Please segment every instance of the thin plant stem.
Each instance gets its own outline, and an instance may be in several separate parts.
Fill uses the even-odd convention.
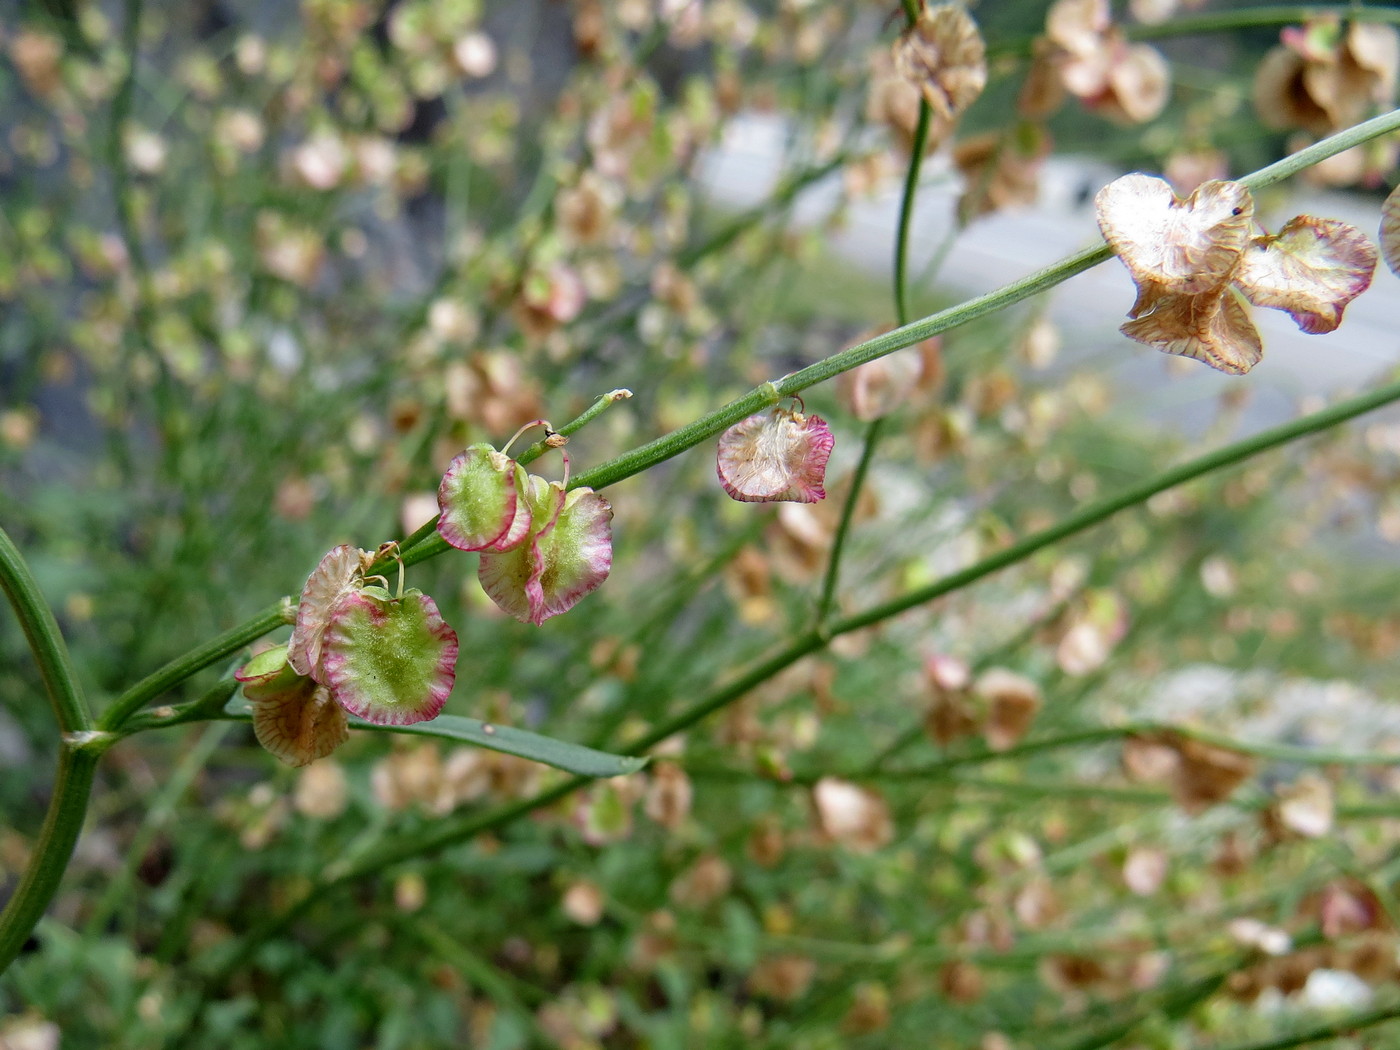
[[[915,197],[931,121],[931,107],[926,99],[920,98],[919,112],[903,187],[894,250],[893,275],[893,294],[897,326],[909,322],[907,295],[909,245]],[[829,616],[834,605],[841,564],[850,530],[868,472],[883,431],[883,417],[878,417],[869,423],[865,433],[861,455],[846,495],[828,559],[816,615],[816,625],[819,630]],[[908,23],[913,26],[919,18],[919,0],[905,0],[904,7]]]
[[[290,599],[281,599],[252,618],[168,663],[121,694],[102,715],[98,725],[104,730],[113,731],[120,729],[135,712],[150,701],[208,667],[235,654],[247,645],[280,626],[292,623]]]
[[[884,427],[885,417],[881,416],[871,421],[867,426],[860,459],[852,476],[849,490],[846,495],[828,559],[816,615],[816,623],[818,630],[826,622],[834,606],[841,562],[859,498]]]
[[[26,637],[61,732],[66,735],[90,731],[94,727],[66,646],[54,615],[18,549],[5,531],[0,527],[0,589],[4,590]]]
[[[1400,1018],[1400,1004],[1392,1004],[1372,1010],[1348,1015],[1312,1028],[1272,1040],[1240,1045],[1227,1050],[1285,1050],[1335,1039],[1353,1037],[1356,1033]]]
[[[0,584],[17,616],[38,669],[62,736],[52,796],[47,814],[22,880],[0,914],[0,973],[7,968],[22,948],[56,891],[83,826],[97,762],[109,742],[107,734],[96,733],[57,621],[21,555],[6,532],[0,528]]]
[[[7,969],[19,953],[51,901],[61,881],[83,826],[101,748],[76,746],[65,740],[60,749],[50,805],[23,877],[0,915],[0,973]]]

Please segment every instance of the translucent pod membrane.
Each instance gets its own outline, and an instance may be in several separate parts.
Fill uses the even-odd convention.
[[[824,473],[835,440],[826,422],[819,417],[775,406],[771,412],[751,416],[730,428],[720,437],[717,456],[717,473],[725,492],[735,500],[747,502],[787,501],[809,503],[824,499]]]
[[[478,576],[485,592],[499,607],[517,619],[537,625],[569,609],[604,582],[612,566],[611,506],[608,501],[587,487],[566,493],[562,485],[531,476],[525,499],[531,510],[531,525],[525,540],[509,551],[482,553]]]
[[[443,620],[432,598],[412,589],[396,600],[379,587],[369,587],[345,596],[336,606],[325,633],[322,661],[325,682],[337,703],[351,713],[378,725],[404,725],[432,719],[441,711],[452,689],[459,646],[456,633]]]
[[[345,712],[335,701],[326,687],[296,672],[287,659],[288,647],[282,646],[258,654],[234,676],[244,684],[244,694],[251,706],[254,732],[260,744],[282,762],[295,767],[303,766],[328,755],[348,739],[348,724]]]
[[[438,491],[439,519],[437,530],[448,544],[463,551],[508,550],[520,543],[530,528],[531,516],[527,501],[519,497],[528,484],[524,470],[513,460],[489,445],[483,443],[469,447],[452,460]]]
[[[328,552],[307,579],[298,604],[296,622],[289,644],[287,658],[293,668],[300,674],[322,680],[318,674],[323,636],[333,608],[340,599],[363,585],[363,568],[370,556],[368,552],[351,545],[340,545]]]
[[[1248,189],[1241,183],[1213,180],[1201,184],[1186,201],[1178,198],[1164,180],[1134,173],[1110,183],[1094,198],[1099,224],[1107,243],[1128,268],[1139,294],[1121,331],[1131,338],[1169,353],[1194,358],[1230,374],[1246,374],[1262,359],[1262,342],[1241,297],[1259,306],[1286,310],[1304,332],[1315,334],[1333,331],[1341,322],[1345,307],[1371,284],[1377,250],[1357,229],[1336,220],[1297,216],[1275,234],[1253,235],[1254,204]]]

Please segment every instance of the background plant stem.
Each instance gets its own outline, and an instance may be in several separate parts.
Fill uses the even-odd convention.
[[[0,584],[16,614],[37,665],[62,736],[50,806],[22,880],[0,914],[0,972],[7,968],[21,949],[55,893],[81,831],[98,758],[105,747],[105,741],[92,739],[92,722],[55,617],[17,548],[4,530],[0,528]]]

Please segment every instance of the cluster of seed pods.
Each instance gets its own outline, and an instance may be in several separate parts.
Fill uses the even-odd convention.
[[[348,735],[347,714],[380,725],[404,725],[432,719],[441,712],[454,684],[459,640],[430,597],[401,583],[392,594],[384,577],[368,575],[372,565],[398,555],[396,544],[373,553],[345,544],[328,551],[304,584],[289,644],[258,653],[237,675],[253,710],[254,731],[262,745],[289,765],[304,765],[333,751]],[[523,622],[538,624],[571,608],[603,583],[612,567],[612,507],[590,487],[568,488],[568,453],[561,482],[528,474],[514,458],[484,442],[470,446],[453,459],[439,486],[437,532],[451,547],[479,554],[478,576],[485,593],[503,610]],[[823,419],[780,407],[737,423],[720,440],[718,462],[721,485],[737,501],[822,500],[823,477],[833,438]]]

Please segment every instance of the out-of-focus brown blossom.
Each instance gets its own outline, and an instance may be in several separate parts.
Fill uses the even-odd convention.
[[[587,291],[578,271],[560,262],[544,270],[533,272],[527,275],[513,304],[513,314],[522,331],[531,339],[542,340],[562,325],[569,323],[578,317],[587,301]]]
[[[632,965],[644,973],[651,973],[659,962],[675,951],[677,944],[675,915],[668,910],[662,909],[649,914],[645,919],[641,930],[633,941],[629,955]]]
[[[561,230],[574,242],[581,245],[596,244],[605,241],[613,226],[614,218],[621,201],[621,196],[616,184],[592,171],[584,171],[574,185],[561,191],[555,203],[555,208]]]
[[[1032,930],[1044,928],[1064,913],[1063,905],[1049,880],[1038,874],[1017,891],[1012,901],[1012,910],[1021,926]]]
[[[61,61],[64,51],[63,41],[56,36],[36,29],[24,28],[13,34],[8,45],[9,55],[27,90],[39,99],[48,100],[62,87],[62,68]]]
[[[1114,648],[1126,633],[1128,626],[1128,612],[1126,604],[1116,593],[1105,590],[1096,590],[1086,594],[1065,619],[1064,628],[1056,647],[1056,659],[1061,671],[1072,676],[1083,676],[1099,669],[1107,662]]]
[[[975,709],[970,700],[971,672],[966,663],[955,657],[935,653],[924,660],[924,676],[929,690],[930,702],[923,719],[924,730],[940,747],[946,747],[953,742],[976,732],[978,726]]]
[[[294,808],[303,815],[317,819],[327,820],[342,815],[348,804],[348,780],[342,766],[331,759],[322,759],[306,767],[301,771],[297,780],[293,798]]]
[[[944,996],[952,1002],[962,1004],[977,1002],[985,993],[985,979],[980,969],[972,963],[961,960],[955,960],[946,964],[941,968],[938,979],[940,988]]]
[[[986,707],[984,733],[989,747],[994,750],[1005,750],[1020,741],[1030,727],[1042,703],[1040,688],[1029,678],[1001,668],[991,668],[978,677],[972,688],[973,693]]]
[[[837,393],[844,407],[861,422],[869,422],[893,412],[919,393],[936,387],[942,382],[941,338],[935,337],[917,345],[863,364],[839,376],[837,382]],[[857,342],[862,342],[891,330],[887,327],[864,333]]]
[[[1324,779],[1314,774],[1303,776],[1279,793],[1278,799],[1266,814],[1269,825],[1278,831],[1308,838],[1319,838],[1329,834],[1333,824],[1335,804],[1331,785]]]
[[[888,1027],[890,1020],[890,994],[885,985],[875,981],[864,981],[857,985],[852,994],[852,1001],[841,1023],[841,1032],[853,1036],[866,1035],[881,1031]]]
[[[1198,149],[1194,150],[1180,150],[1172,153],[1165,162],[1163,173],[1178,196],[1188,197],[1202,184],[1209,181],[1227,179],[1229,172],[1227,155],[1222,151],[1214,149]]]
[[[561,908],[571,921],[583,926],[590,927],[595,925],[601,920],[605,905],[603,894],[596,884],[584,880],[571,883],[561,898]]]
[[[746,855],[756,863],[765,868],[775,867],[782,859],[786,848],[782,828],[774,818],[768,817],[760,820],[752,829],[746,842]]]
[[[820,829],[824,835],[838,844],[855,852],[868,853],[879,849],[892,841],[894,829],[887,805],[882,797],[874,791],[828,775],[820,779],[812,789],[812,797]]]
[[[477,424],[488,434],[506,434],[540,416],[542,408],[537,381],[527,375],[520,356],[503,351],[490,351],[473,355],[465,361],[448,363],[444,371],[445,398],[447,411],[453,418]]]
[[[726,861],[716,854],[704,854],[672,882],[669,893],[671,900],[681,908],[701,908],[728,894],[733,880],[732,869]]]
[[[1149,45],[1130,45],[1111,19],[1108,0],[1058,0],[1047,13],[1046,36],[1053,48],[1044,59],[1054,64],[1064,87],[1090,110],[1121,123],[1144,123],[1156,117],[1167,104],[1170,92],[1170,70],[1163,56]]]
[[[1387,930],[1391,925],[1385,907],[1369,887],[1356,879],[1343,879],[1328,884],[1305,900],[1299,911],[1316,918],[1324,936],[1331,940],[1350,934],[1371,930]]]
[[[958,201],[958,219],[965,225],[981,215],[1033,204],[1037,198],[1041,166],[1051,151],[1048,133],[1034,124],[1022,123],[1005,132],[986,132],[961,141],[954,147],[953,161],[964,179],[964,190]]]
[[[1054,954],[1043,957],[1037,970],[1043,982],[1054,991],[1064,993],[1091,988],[1106,983],[1110,976],[1103,964],[1096,959],[1085,955]]]
[[[1345,27],[1336,16],[1312,20],[1299,27],[1288,27],[1281,32],[1281,45],[1270,52],[1260,64],[1254,82],[1254,103],[1261,120],[1272,128],[1300,128],[1320,137],[1349,126],[1393,102],[1400,59],[1400,34],[1393,26],[1356,21]]]
[[[320,274],[325,255],[324,238],[310,228],[294,224],[278,212],[264,211],[259,213],[255,221],[255,242],[260,263],[270,274],[302,287],[310,287]]]
[[[1124,883],[1131,892],[1139,896],[1151,896],[1159,890],[1167,875],[1169,859],[1167,854],[1164,850],[1148,847],[1138,847],[1130,850],[1124,862],[1122,872]]]
[[[1177,752],[1178,764],[1173,783],[1173,793],[1178,804],[1189,813],[1198,813],[1228,798],[1254,772],[1254,760],[1246,754],[1172,732],[1164,741]]]
[[[746,983],[749,990],[753,994],[784,1002],[793,1002],[805,994],[816,974],[817,966],[815,961],[807,957],[790,954],[768,956],[759,962],[750,974]]]
[[[947,3],[923,10],[916,22],[898,38],[892,52],[895,70],[920,90],[933,113],[947,121],[953,121],[980,95],[986,83],[987,74],[984,43],[974,19],[959,4]]]
[[[656,762],[649,771],[649,779],[644,800],[644,811],[649,818],[670,830],[675,830],[681,826],[689,815],[693,796],[692,783],[682,768],[673,762]]]

